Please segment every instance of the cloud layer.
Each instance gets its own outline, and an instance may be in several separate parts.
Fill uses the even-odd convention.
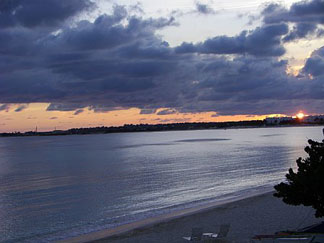
[[[295,3],[288,9],[278,4],[270,4],[264,9],[262,13],[264,22],[267,24],[282,23],[288,23],[293,24],[293,27],[288,35],[284,37],[284,41],[287,42],[297,40],[303,38],[316,34],[320,36],[323,30],[322,28],[324,23],[324,0],[313,0],[311,1],[303,1]]]
[[[93,21],[85,20],[76,20],[75,17],[92,10],[97,6],[89,0],[49,1],[33,0],[5,0],[0,3],[0,100],[1,104],[44,102],[51,103],[47,110],[75,111],[75,115],[80,114],[86,106],[97,112],[136,107],[142,109],[141,114],[153,114],[160,108],[168,108],[161,111],[159,115],[181,112],[193,112],[214,111],[224,115],[251,114],[290,113],[302,108],[315,113],[322,112],[324,92],[324,55],[323,48],[316,50],[308,60],[299,76],[295,77],[286,73],[288,62],[279,59],[285,52],[284,43],[319,34],[324,22],[324,2],[319,0],[297,3],[288,9],[276,4],[270,4],[262,11],[263,21],[262,25],[251,31],[242,31],[238,36],[216,36],[199,43],[185,43],[173,48],[156,33],[160,30],[177,24],[174,18],[146,18],[129,14],[125,7],[116,5],[110,14],[102,14]],[[211,10],[197,3],[197,10],[206,14]],[[8,105],[1,105],[0,110],[6,110]]]
[[[282,56],[285,52],[285,50],[281,43],[281,37],[288,33],[288,26],[284,23],[279,23],[281,24],[266,25],[259,27],[254,30],[249,32],[245,31],[241,32],[238,36],[232,37],[222,36],[218,36],[207,40],[202,43],[195,44],[189,43],[184,43],[180,46],[176,48],[176,53],[191,53],[214,54],[248,54],[256,56]]]
[[[46,1],[40,0],[2,0],[0,3],[0,28],[8,28],[18,26],[22,26],[27,28],[46,27],[51,27],[56,28],[62,24],[68,19],[89,8],[95,5],[89,0],[71,0],[67,1],[47,0]]]

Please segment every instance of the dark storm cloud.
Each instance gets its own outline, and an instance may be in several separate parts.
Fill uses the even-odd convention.
[[[318,23],[324,24],[324,0],[312,0],[310,1],[302,1],[295,3],[288,9],[279,4],[270,4],[264,9],[262,13],[263,17],[265,23],[269,23],[274,24],[272,23],[288,22],[297,23],[301,22]]]
[[[101,15],[92,23],[86,20],[79,22],[76,27],[67,27],[63,29],[59,35],[51,35],[46,39],[44,40],[43,45],[47,47],[62,49],[79,51],[82,50],[87,51],[91,50],[112,48],[112,47],[129,42],[138,35],[135,23],[127,29],[120,23],[126,16],[126,9],[122,7],[116,6],[112,15]]]
[[[303,70],[305,73],[310,74],[314,77],[317,77],[324,76],[324,47],[321,48],[313,52],[310,58],[308,58],[304,67]]]
[[[286,42],[295,40],[306,37],[313,34],[321,32],[320,25],[324,24],[324,0],[312,0],[310,1],[303,1],[295,3],[288,9],[279,4],[268,4],[262,12],[263,20],[266,24],[285,23],[290,23],[294,25],[290,32],[284,39]]]
[[[7,102],[27,100],[31,102],[56,100],[60,98],[64,99],[64,103],[80,103],[82,95],[95,97],[98,93],[102,96],[108,96],[109,94],[102,94],[106,91],[111,93],[140,91],[155,87],[154,77],[159,77],[176,68],[176,62],[170,59],[171,52],[167,43],[160,40],[154,34],[155,30],[173,24],[173,19],[145,19],[130,17],[127,25],[123,25],[119,22],[125,17],[125,8],[116,6],[111,16],[105,15],[99,16],[94,23],[84,21],[73,28],[63,28],[59,34],[37,38],[39,33],[17,28],[1,30],[10,37],[4,38],[2,34],[3,43],[8,45],[2,48],[6,55],[1,55],[2,61],[0,67],[5,73],[0,81],[4,88],[0,89],[1,98]],[[71,105],[58,106],[54,103],[48,110],[65,109]],[[89,40],[93,34],[98,41]],[[160,59],[163,54],[166,60]],[[16,57],[19,53],[23,57]],[[110,94],[112,99],[114,94]],[[111,105],[116,105],[113,101]]]
[[[304,109],[318,113],[322,112],[320,105],[324,105],[323,99],[324,95],[323,82],[323,76],[315,79],[310,79],[306,77],[297,78],[286,74],[287,63],[283,61],[279,61],[275,59],[248,57],[238,57],[232,60],[228,60],[206,61],[203,65],[201,63],[199,72],[201,76],[196,88],[198,95],[189,103],[184,102],[179,112],[216,111],[220,115],[229,115],[252,114],[256,115],[274,113],[294,113],[296,109]]]
[[[5,29],[0,28],[0,52],[2,58],[6,58],[10,61],[16,61],[14,60],[9,60],[15,58],[19,58],[26,55],[30,55],[35,52],[35,47],[36,47],[35,43],[40,37],[41,39],[41,34],[28,29],[23,28],[19,28]]]
[[[9,27],[20,25],[25,27],[32,28],[39,26],[51,27],[55,27],[63,22],[70,17],[74,16],[84,10],[89,8],[94,5],[91,1],[87,0],[70,0],[66,1],[48,0],[2,0],[0,3],[0,27],[4,28]]]
[[[287,36],[285,36],[283,40],[286,42],[292,41],[298,39],[307,37],[307,35],[312,34],[314,34],[317,28],[315,27],[317,26],[311,23],[297,23],[290,32]]]
[[[115,6],[110,14],[99,15],[94,21],[83,20],[70,25],[65,24],[67,20],[92,5],[87,1],[55,1],[55,5],[82,3],[79,8],[61,16],[57,16],[55,22],[51,14],[48,21],[41,20],[40,5],[34,8],[35,15],[39,20],[39,26],[33,25],[31,20],[23,24],[13,15],[11,24],[0,27],[0,100],[1,104],[44,102],[50,103],[46,111],[74,111],[76,115],[85,109],[97,112],[107,112],[120,109],[139,108],[142,114],[152,114],[161,108],[167,108],[160,111],[157,115],[164,115],[182,112],[195,112],[214,111],[221,115],[279,113],[294,112],[297,106],[309,110],[320,111],[323,106],[323,74],[322,70],[323,55],[321,50],[315,52],[307,61],[302,75],[297,78],[286,74],[287,62],[278,60],[285,52],[281,38],[297,38],[311,34],[310,27],[301,22],[295,29],[296,37],[289,33],[287,23],[283,21],[267,23],[251,31],[244,31],[236,37],[218,36],[197,44],[185,43],[177,47],[172,47],[156,33],[163,28],[175,25],[175,18],[146,18],[130,15],[124,6]],[[1,16],[11,11],[2,9]],[[55,10],[60,9],[51,5]]]
[[[188,43],[184,43],[180,46],[176,48],[176,53],[191,53],[218,54],[249,54],[257,56],[280,56],[284,54],[285,50],[281,43],[281,37],[288,33],[288,26],[282,22],[281,24],[267,25],[257,28],[250,32],[245,31],[241,32],[238,36],[232,37],[222,36],[218,36],[207,40],[201,43],[196,44]]]

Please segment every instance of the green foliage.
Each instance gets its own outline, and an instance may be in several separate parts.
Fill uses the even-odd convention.
[[[285,175],[287,179],[286,183],[282,182],[274,187],[276,191],[273,196],[281,198],[286,203],[292,205],[297,205],[312,206],[316,210],[315,215],[317,217],[324,217],[324,140],[321,142],[316,142],[312,140],[308,140],[309,146],[305,147],[305,152],[310,156],[304,159],[298,158],[296,162],[298,167],[298,170],[296,174],[290,167],[288,174]]]

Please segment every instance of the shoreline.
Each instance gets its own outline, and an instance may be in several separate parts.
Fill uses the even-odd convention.
[[[262,193],[259,192],[251,193],[245,196],[240,196],[236,198],[220,200],[202,205],[172,212],[152,217],[129,223],[118,226],[114,228],[100,230],[61,240],[56,241],[62,243],[74,243],[90,242],[104,240],[117,237],[123,235],[127,234],[133,231],[140,231],[144,229],[149,228],[162,223],[166,223],[182,218],[202,213],[205,213],[221,207],[225,207],[231,204],[241,203],[241,201],[250,200],[255,198],[262,197],[273,194],[274,190],[269,190]]]
[[[288,230],[293,231],[299,229],[321,222],[321,220],[314,217],[314,211],[311,207],[297,206],[291,206],[283,203],[280,199],[273,197],[273,190],[262,193],[256,193],[231,200],[214,202],[205,205],[179,211],[141,220],[116,227],[116,228],[102,230],[65,239],[57,242],[70,242],[131,243],[135,242],[160,243],[171,243],[184,242],[182,236],[190,236],[193,227],[202,227],[204,232],[212,232],[217,233],[221,224],[230,224],[230,230],[227,238],[227,242],[249,242],[253,236],[258,235],[274,234],[275,232]]]
[[[53,137],[62,136],[72,136],[97,135],[114,134],[129,133],[146,133],[159,132],[182,131],[189,131],[212,130],[221,130],[240,129],[244,129],[267,128],[276,128],[299,127],[323,127],[324,124],[302,124],[268,125],[250,125],[249,126],[243,125],[238,125],[221,127],[217,127],[201,128],[201,127],[186,129],[172,129],[150,130],[145,130],[123,131],[99,132],[74,133],[64,133],[69,130],[63,130],[58,133],[56,131],[34,132],[24,132],[0,133],[0,137],[6,138],[17,137],[48,137],[55,136]],[[71,128],[74,129],[95,129],[92,127],[88,128]],[[165,124],[168,125],[173,125],[171,124]],[[149,126],[154,126],[153,124]],[[161,125],[163,124],[158,124]]]

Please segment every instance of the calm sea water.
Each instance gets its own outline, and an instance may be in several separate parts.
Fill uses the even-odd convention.
[[[273,185],[283,180],[287,169],[295,166],[296,157],[305,156],[303,149],[308,139],[323,140],[322,127],[296,127],[292,128],[272,128],[216,130],[115,134],[79,136],[12,138],[0,138],[0,242],[11,242],[23,241],[28,242],[57,240],[115,226],[172,211],[195,206],[210,202],[241,197],[272,189]]]

